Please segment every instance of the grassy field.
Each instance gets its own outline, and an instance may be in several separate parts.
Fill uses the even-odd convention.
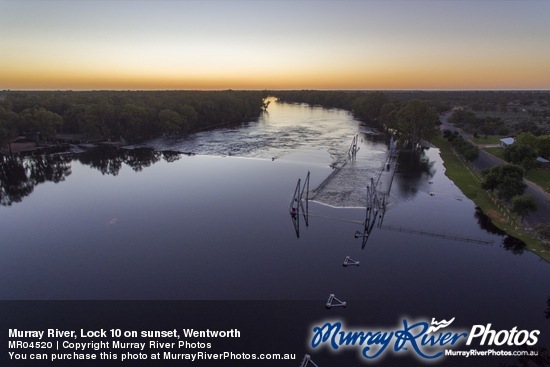
[[[486,137],[481,136],[477,138],[471,136],[470,139],[473,143],[480,145],[499,144],[500,144],[500,139],[506,138],[508,136],[496,135],[490,135]]]
[[[550,248],[524,230],[514,215],[508,212],[505,208],[494,202],[492,198],[481,188],[480,182],[480,178],[466,167],[458,158],[451,149],[449,142],[441,136],[439,136],[431,142],[439,148],[446,170],[445,174],[459,187],[461,191],[477,205],[491,220],[495,225],[514,237],[521,239],[531,251],[547,261],[550,261]]]
[[[500,147],[493,147],[489,148],[484,148],[482,149],[493,155],[503,160],[505,160],[504,155],[504,148]]]

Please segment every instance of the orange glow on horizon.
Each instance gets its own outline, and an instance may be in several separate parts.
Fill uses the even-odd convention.
[[[6,58],[0,61],[0,90],[162,90],[189,89],[198,90],[249,89],[299,89],[400,90],[529,89],[550,90],[550,66],[532,61],[530,69],[511,58],[505,62],[497,63],[486,60],[434,60],[424,64],[419,60],[410,59],[405,62],[399,59],[388,61],[374,59],[363,61],[359,59],[340,67],[336,61],[332,62],[325,60],[308,62],[303,61],[294,65],[287,63],[251,66],[220,62],[203,69],[196,68],[191,71],[185,66],[163,68],[159,66],[134,63],[125,68],[123,63],[73,64],[68,60],[56,63],[41,60],[16,63]]]
[[[549,89],[550,80],[542,78],[536,71],[530,73],[502,75],[481,69],[482,70],[471,70],[466,73],[456,73],[446,70],[433,71],[417,70],[391,70],[368,74],[364,73],[359,77],[352,73],[316,74],[278,74],[231,76],[191,76],[179,75],[171,77],[165,75],[99,74],[74,74],[58,72],[13,73],[8,76],[0,76],[0,90],[134,90],[202,89],[209,90],[238,89],[324,89],[333,90],[338,89],[363,90],[411,90],[512,89]]]

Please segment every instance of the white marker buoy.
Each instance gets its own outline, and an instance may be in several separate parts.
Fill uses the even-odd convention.
[[[348,256],[345,257],[343,264],[344,267],[351,266],[359,266],[360,262],[352,259]]]
[[[325,306],[328,310],[329,309],[333,307],[346,307],[346,302],[342,301],[337,298],[336,298],[334,294],[330,294],[326,304]]]

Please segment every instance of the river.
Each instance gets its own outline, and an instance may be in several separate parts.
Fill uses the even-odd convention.
[[[550,345],[550,322],[545,316],[550,298],[550,265],[487,225],[475,207],[445,175],[438,149],[429,149],[418,154],[400,153],[383,221],[379,219],[366,242],[353,236],[364,229],[367,184],[382,171],[381,186],[389,186],[390,172],[383,167],[388,151],[386,135],[353,119],[348,112],[292,104],[272,103],[260,119],[232,127],[197,133],[183,139],[159,139],[146,144],[156,150],[136,146],[134,150],[104,149],[98,153],[68,154],[26,161],[27,179],[12,184],[9,198],[4,195],[0,212],[0,280],[0,298],[6,300],[265,300],[318,302],[322,309],[330,293],[347,302],[349,312],[365,324],[394,325],[401,316],[455,318],[463,325],[492,323],[497,329],[542,329],[540,345]],[[309,203],[308,223],[301,217],[298,237],[288,210],[297,181],[311,172],[311,191],[336,169],[340,171]],[[357,133],[359,149],[355,159],[346,163],[348,147]],[[482,242],[469,242],[438,237],[460,235]],[[345,256],[360,262],[360,266],[342,266]],[[174,151],[195,153],[188,156]],[[410,232],[397,232],[398,227]]]

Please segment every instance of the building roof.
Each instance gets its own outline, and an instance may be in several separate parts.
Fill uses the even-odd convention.
[[[542,163],[550,163],[550,161],[542,157],[537,157],[536,160],[537,162]]]
[[[514,138],[510,137],[506,138],[500,139],[501,142],[506,145],[512,145],[514,142],[515,141]]]

